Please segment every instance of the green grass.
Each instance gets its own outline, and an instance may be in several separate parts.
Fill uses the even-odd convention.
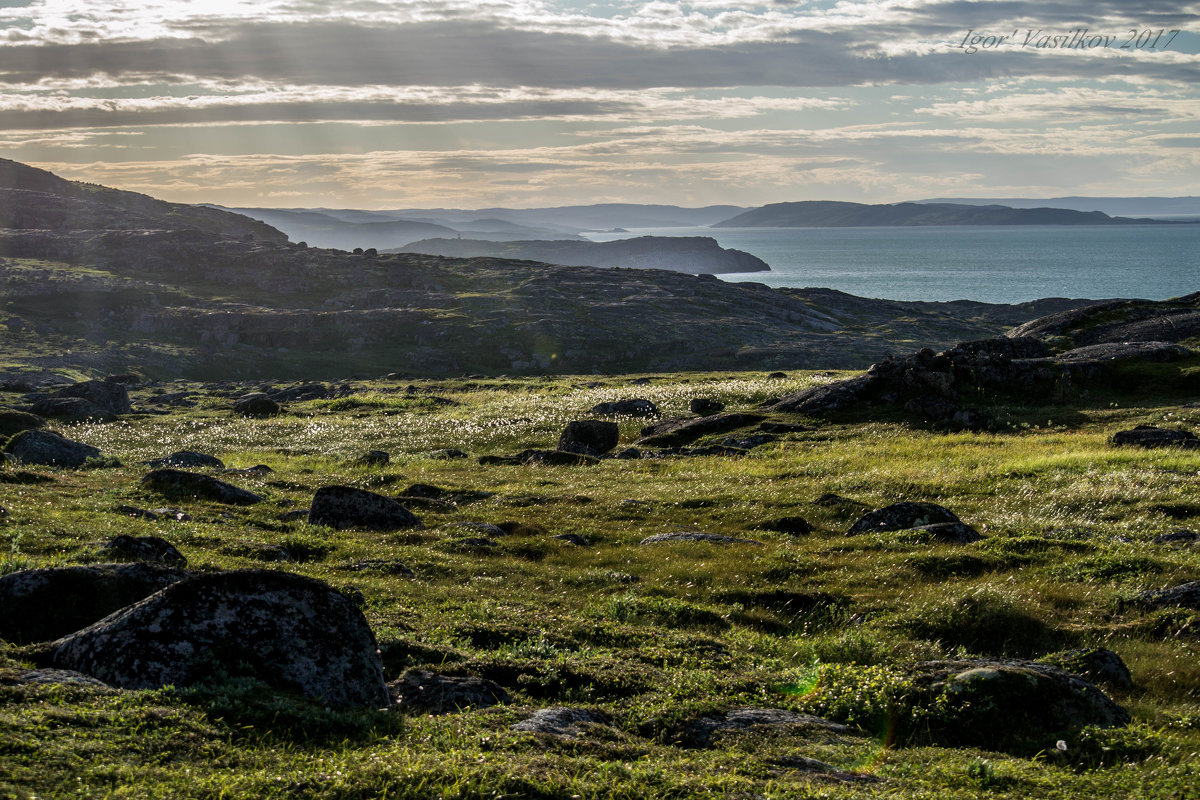
[[[1181,610],[1146,613],[1123,602],[1140,590],[1200,579],[1200,548],[1153,545],[1152,537],[1196,523],[1178,515],[1200,502],[1200,453],[1115,449],[1107,441],[1112,432],[1141,422],[1197,428],[1200,410],[1171,406],[1028,409],[1004,432],[944,434],[887,422],[820,423],[742,456],[606,461],[592,468],[480,466],[474,457],[554,445],[562,428],[600,401],[643,396],[669,415],[685,413],[690,397],[715,397],[739,411],[833,375],[692,374],[646,377],[487,379],[357,383],[346,398],[290,404],[282,417],[251,421],[229,413],[229,398],[258,384],[207,392],[199,407],[105,424],[60,427],[65,435],[101,447],[106,466],[81,471],[0,468],[0,570],[95,561],[100,544],[119,533],[163,536],[200,569],[263,567],[289,570],[361,591],[391,679],[408,666],[495,679],[513,695],[514,704],[435,717],[332,709],[240,685],[109,694],[79,688],[14,686],[5,680],[29,653],[0,648],[0,797],[336,798],[947,797],[1194,797],[1200,781],[1200,614]],[[890,745],[878,726],[899,668],[912,660],[973,656],[1039,656],[1071,646],[1108,646],[1128,661],[1137,687],[1114,698],[1134,713],[1129,729],[1082,733],[1067,756],[1023,757],[971,748]],[[234,468],[266,463],[273,473],[228,478],[268,499],[253,508],[178,501],[190,522],[136,520],[115,512],[121,504],[153,509],[169,503],[141,487],[142,461],[183,449],[212,453]],[[306,507],[317,487],[344,483],[395,496],[414,483],[488,494],[451,506],[414,507],[427,529],[393,533],[334,531],[279,517]],[[743,705],[823,712],[861,726],[868,736],[739,734],[706,749],[678,744],[680,727],[704,714]],[[860,511],[814,501],[831,492],[873,508],[902,500],[940,502],[987,537],[973,546],[943,546],[911,532],[844,536]],[[510,730],[536,708],[560,704],[599,709],[612,723],[580,740],[555,740]],[[759,546],[637,545],[647,535],[687,529],[754,539]],[[786,767],[796,754],[881,778],[883,783],[837,782]],[[461,546],[465,520],[506,525],[514,531],[490,550]],[[763,529],[761,522],[802,515],[816,530],[800,538]],[[392,454],[387,467],[356,467],[353,460],[372,448]],[[619,419],[622,447],[635,441],[645,420]],[[429,455],[445,447],[465,450],[470,459],[440,460]],[[294,554],[292,563],[263,562],[276,544]],[[578,533],[585,548],[551,538]]]

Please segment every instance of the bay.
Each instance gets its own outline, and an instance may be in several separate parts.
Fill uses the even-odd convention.
[[[641,236],[710,236],[724,247],[746,251],[768,262],[771,272],[718,275],[725,281],[755,281],[774,287],[817,287],[834,289],[865,297],[899,300],[951,301],[964,299],[995,303],[1016,303],[1047,297],[1102,298],[1131,297],[1160,300],[1200,291],[1200,224],[1130,226],[956,226],[825,228],[642,228],[620,233],[588,233],[589,239],[604,241]]]

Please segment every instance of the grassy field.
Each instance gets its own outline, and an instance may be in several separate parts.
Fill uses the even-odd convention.
[[[100,447],[106,459],[80,471],[0,467],[0,571],[98,561],[98,548],[115,534],[158,535],[175,544],[198,570],[264,567],[293,571],[361,592],[391,680],[410,667],[495,680],[514,702],[437,716],[329,708],[244,685],[112,693],[75,687],[11,685],[30,653],[10,644],[0,648],[0,796],[152,798],[509,798],[1200,797],[1200,613],[1181,609],[1146,612],[1127,603],[1138,592],[1200,579],[1200,545],[1158,545],[1154,537],[1191,526],[1200,514],[1200,452],[1115,448],[1110,434],[1139,423],[1200,428],[1200,409],[1154,404],[1023,409],[996,433],[941,433],[892,422],[795,420],[812,426],[743,455],[605,461],[593,467],[481,466],[475,457],[555,445],[562,428],[601,400],[650,398],[668,415],[686,413],[689,398],[711,396],[737,411],[837,375],[796,372],[781,380],[758,373],[415,381],[408,392],[396,383],[355,382],[344,397],[288,404],[284,415],[255,421],[230,414],[229,399],[255,386],[164,385],[154,391],[194,391],[197,406],[100,425],[57,426],[66,436]],[[907,662],[975,656],[1036,658],[1075,647],[1109,647],[1128,663],[1136,686],[1107,693],[1134,716],[1127,729],[1085,729],[1062,750],[1020,755],[891,736],[880,724]],[[144,461],[185,449],[211,453],[236,469],[266,464],[271,472],[221,476],[268,499],[249,508],[183,501],[189,521],[133,519],[115,509],[169,505],[140,486]],[[460,493],[457,504],[411,506],[427,528],[393,533],[334,531],[285,516],[308,505],[317,487],[343,483],[394,496],[420,482]],[[940,545],[915,532],[844,535],[861,513],[902,500],[941,503],[986,537],[975,545]],[[701,744],[688,740],[689,722],[739,707],[779,708],[826,716],[862,728],[856,735],[750,729]],[[512,724],[549,705],[590,709],[604,718],[573,739],[514,731]],[[645,536],[683,530],[725,534],[761,544],[638,544]],[[492,547],[472,545],[462,522],[499,523],[511,531]],[[803,536],[771,531],[765,523],[799,515],[815,528]],[[355,467],[353,459],[372,449],[391,453],[387,466]],[[633,442],[644,420],[621,419],[622,446]],[[841,772],[821,775],[804,769],[800,757],[822,760]],[[431,455],[446,447],[468,452],[471,458],[446,460]],[[577,533],[586,547],[553,537]],[[293,560],[275,562],[280,544]]]

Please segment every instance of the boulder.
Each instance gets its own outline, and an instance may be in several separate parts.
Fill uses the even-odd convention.
[[[409,669],[387,686],[400,710],[406,713],[439,715],[472,708],[480,709],[511,702],[511,698],[503,688],[494,682],[474,676],[458,676],[440,675],[423,669]]]
[[[52,666],[82,672],[121,689],[152,689],[172,684],[180,688],[240,677],[254,679],[274,689],[344,706],[379,708],[391,706],[375,638],[362,613],[347,598],[322,581],[277,571],[249,570],[201,575],[173,584],[138,603],[53,643]]]
[[[803,734],[815,732],[843,735],[861,736],[861,732],[839,723],[808,714],[782,709],[745,707],[702,717],[685,726],[680,737],[684,744],[700,747],[709,745],[713,739],[725,734],[755,730]]]
[[[183,570],[152,563],[104,564],[23,570],[0,577],[0,638],[19,643],[51,640],[80,629],[163,588],[188,576]]]
[[[761,545],[761,542],[753,540],[695,531],[682,531],[651,535],[641,540],[639,544],[644,545],[671,542],[700,542],[718,544],[744,544]]]
[[[215,469],[225,469],[225,464],[219,459],[210,455],[193,451],[179,451],[165,457],[143,462],[145,465],[155,468],[202,469],[210,468]]]
[[[390,463],[390,454],[384,451],[378,450],[370,450],[353,461],[355,466],[364,467],[384,466]]]
[[[756,526],[762,529],[784,533],[794,536],[804,536],[814,531],[813,525],[803,518],[798,516],[788,516],[772,520],[765,521]]]
[[[186,568],[187,560],[176,547],[161,537],[153,536],[142,536],[118,535],[107,542],[101,550],[102,557],[116,561],[160,562]]]
[[[65,422],[108,422],[116,420],[118,416],[86,399],[77,397],[48,397],[37,401],[30,406],[31,413],[42,417],[54,419]]]
[[[619,428],[617,423],[597,420],[577,420],[569,423],[560,436],[557,450],[596,456],[606,453],[615,448],[619,440]]]
[[[703,435],[728,432],[763,421],[762,415],[745,413],[729,413],[697,418],[671,419],[643,428],[641,432],[642,437],[636,444],[647,446],[667,446],[689,444]]]
[[[726,405],[722,402],[711,398],[700,397],[689,400],[689,411],[694,414],[705,416],[716,414],[724,411]]]
[[[27,430],[12,437],[4,447],[4,452],[11,454],[17,461],[24,464],[76,468],[80,467],[90,458],[99,458],[102,452],[96,447],[67,439],[56,433],[39,430]]]
[[[1157,536],[1150,540],[1152,544],[1161,544],[1185,546],[1200,541],[1200,534],[1190,530],[1184,529],[1174,531]]]
[[[232,406],[234,413],[242,416],[259,418],[279,415],[282,411],[282,406],[265,393],[261,392],[251,392],[236,399]]]
[[[175,469],[158,469],[146,475],[141,482],[144,487],[172,498],[194,498],[235,505],[250,505],[262,502],[266,499],[249,491],[209,476]]]
[[[385,531],[424,527],[421,521],[401,504],[389,498],[367,491],[345,486],[326,486],[316,490],[310,509],[308,523],[316,525],[322,525],[338,529],[360,529]]]
[[[588,413],[598,415],[622,415],[636,417],[650,417],[659,415],[659,410],[655,403],[649,400],[640,398],[629,398],[615,401],[603,402],[592,407]]]
[[[924,531],[930,533],[937,542],[949,544],[968,544],[980,541],[984,538],[973,528],[959,521],[954,522],[943,522],[916,526],[912,530]]]
[[[847,532],[847,536],[866,533],[903,530],[944,523],[961,523],[958,517],[943,507],[932,503],[900,502],[872,511],[858,519]]]
[[[7,408],[0,407],[0,441],[23,431],[44,428],[45,420],[36,414]]]
[[[1159,590],[1150,590],[1139,593],[1134,600],[1135,604],[1152,610],[1164,608],[1181,607],[1200,611],[1200,581],[1190,582]]]
[[[128,414],[132,409],[130,399],[126,387],[121,382],[98,380],[92,380],[75,384],[59,389],[51,394],[51,398],[80,398],[113,415]]]
[[[564,707],[551,707],[538,710],[530,717],[512,725],[512,730],[570,738],[576,738],[582,736],[589,726],[597,725],[608,726],[611,721],[605,716],[592,710]]]
[[[1101,648],[1067,650],[1044,657],[1040,661],[1051,664],[1096,684],[1102,684],[1121,691],[1130,691],[1134,686],[1131,674],[1127,666],[1118,654],[1110,650]]]
[[[1176,447],[1184,449],[1200,449],[1200,438],[1188,431],[1160,428],[1148,425],[1139,425],[1132,429],[1117,432],[1109,439],[1114,446],[1135,446],[1150,449],[1169,447]]]

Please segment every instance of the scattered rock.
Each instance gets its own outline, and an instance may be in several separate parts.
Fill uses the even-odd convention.
[[[783,709],[745,707],[701,718],[689,724],[681,732],[681,743],[696,747],[711,745],[713,739],[725,734],[758,729],[766,729],[796,733],[822,732],[843,735],[862,735],[857,731],[844,725],[811,715]]]
[[[528,465],[563,466],[594,466],[600,463],[598,458],[584,453],[569,452],[558,450],[540,450],[532,449],[523,451],[515,456],[519,464]]]
[[[930,503],[900,502],[868,513],[855,522],[847,532],[847,536],[866,533],[904,530],[943,523],[961,523],[958,517],[948,510],[938,505]]]
[[[79,398],[112,415],[129,414],[132,408],[127,389],[121,382],[98,380],[91,380],[62,388],[52,393],[50,398]]]
[[[1116,446],[1135,446],[1150,449],[1168,447],[1177,447],[1187,449],[1200,449],[1200,438],[1188,431],[1165,429],[1147,425],[1140,425],[1132,429],[1118,432],[1111,437],[1111,443]]]
[[[597,415],[620,415],[636,417],[650,417],[659,415],[659,410],[656,404],[649,400],[640,398],[630,398],[616,401],[604,402],[597,404],[590,409],[589,413]]]
[[[354,460],[354,466],[367,467],[383,466],[390,463],[390,454],[384,451],[376,450],[371,450]]]
[[[454,676],[442,675],[419,669],[409,669],[388,686],[400,710],[409,713],[439,715],[467,709],[480,709],[511,702],[511,698],[503,688],[494,682],[473,676]]]
[[[1073,674],[1078,675],[1093,683],[1105,685],[1116,690],[1125,691],[1133,690],[1134,685],[1130,671],[1118,654],[1108,649],[1093,648],[1066,651],[1043,657],[1040,661],[1051,664]]]
[[[596,456],[606,453],[615,448],[619,440],[619,428],[617,423],[597,420],[577,420],[569,423],[560,436],[557,450]]]
[[[642,458],[642,451],[636,447],[630,447],[620,451],[614,456],[616,459],[627,460],[636,460]]]
[[[193,451],[179,451],[165,457],[143,462],[147,466],[154,468],[202,469],[225,469],[225,464],[219,459],[210,455]]]
[[[1187,545],[1195,543],[1200,540],[1200,535],[1193,531],[1183,529],[1157,536],[1150,540],[1153,544]]]
[[[689,411],[694,414],[705,416],[716,414],[722,412],[725,408],[724,402],[709,398],[699,397],[689,400]]]
[[[0,441],[23,431],[39,429],[45,427],[45,420],[36,414],[8,408],[0,408]]]
[[[0,637],[17,644],[51,640],[80,629],[171,584],[188,576],[188,572],[156,563],[134,563],[130,564],[106,564],[34,569],[11,573],[0,578]]]
[[[553,539],[561,541],[565,543],[577,546],[584,547],[588,546],[589,544],[585,538],[578,534],[559,534],[552,537]]]
[[[452,448],[441,449],[428,454],[430,458],[442,460],[450,460],[467,458],[468,454],[460,450]]]
[[[806,535],[814,531],[813,525],[803,518],[798,516],[788,516],[760,523],[757,527],[762,529],[784,533],[795,536],[801,536]]]
[[[314,698],[337,705],[378,708],[391,705],[374,636],[361,612],[335,589],[318,580],[276,571],[249,570],[201,575],[171,585],[140,602],[54,643],[52,655],[53,666],[79,671],[121,688],[150,689],[170,684],[183,687],[236,677],[254,678],[275,689]]]
[[[234,413],[244,416],[258,418],[273,416],[282,413],[282,406],[265,393],[261,392],[253,392],[243,395],[235,400],[232,406]]]
[[[310,524],[323,525],[337,529],[361,529],[385,531],[424,527],[419,519],[395,500],[367,491],[345,486],[326,486],[317,490],[312,502],[308,520]]]
[[[145,476],[141,482],[144,487],[162,494],[167,497],[194,498],[234,505],[249,505],[264,502],[265,498],[249,491],[209,476],[175,469],[158,469]]]
[[[96,405],[85,399],[77,397],[49,397],[37,401],[30,406],[30,410],[36,415],[66,422],[110,422],[118,419],[116,415]]]
[[[976,530],[960,521],[955,522],[947,522],[916,526],[912,530],[926,531],[931,534],[937,542],[949,544],[968,544],[980,541],[984,538]]]
[[[189,515],[180,509],[167,507],[148,510],[129,505],[118,505],[114,510],[119,513],[132,517],[146,519],[152,521],[165,520],[185,522],[191,519]]]
[[[538,710],[532,716],[513,725],[513,730],[571,738],[577,738],[586,733],[589,726],[599,725],[609,726],[609,718],[592,710],[564,707],[551,707]]]
[[[780,380],[788,378],[787,373],[780,371],[776,371],[770,373],[766,375],[766,378],[770,380]]]
[[[682,531],[652,535],[641,540],[639,544],[643,545],[667,542],[677,542],[681,541],[692,542],[704,542],[718,544],[746,544],[761,545],[761,542],[753,540],[695,531]]]
[[[102,452],[96,447],[67,439],[56,433],[38,430],[27,430],[13,436],[4,447],[4,451],[10,454],[19,462],[25,464],[77,468],[82,466],[89,458],[99,458]]]
[[[186,568],[187,560],[176,547],[161,537],[153,536],[138,537],[127,535],[118,535],[106,543],[100,552],[103,557],[116,561],[158,562]]]
[[[1178,607],[1200,610],[1200,581],[1193,581],[1164,589],[1143,591],[1134,598],[1134,604],[1150,609],[1156,609]]]
[[[490,536],[499,537],[507,536],[507,532],[502,528],[493,524],[481,522],[459,522],[453,523],[451,527],[460,529],[474,533],[484,537]]]

